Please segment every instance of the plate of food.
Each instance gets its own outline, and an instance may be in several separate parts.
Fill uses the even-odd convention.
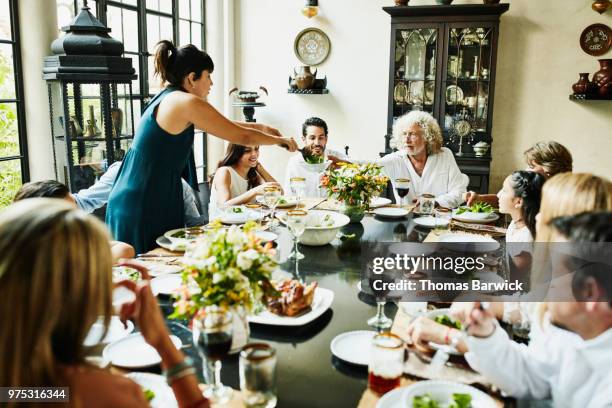
[[[219,219],[223,224],[243,224],[249,221],[256,221],[260,220],[264,217],[262,213],[258,211],[254,211],[244,206],[232,206],[225,209],[222,213]]]
[[[288,208],[293,207],[297,205],[297,197],[281,196],[278,201],[276,208]],[[257,196],[256,200],[259,204],[267,206],[265,202],[264,197],[260,195],[261,196]]]
[[[413,222],[419,226],[427,228],[434,228],[439,227],[444,228],[448,226],[451,220],[444,218],[439,218],[432,216],[425,216],[423,217],[417,217],[413,219]]]
[[[426,317],[434,321],[447,327],[453,328],[458,330],[462,330],[463,326],[460,321],[450,316],[450,309],[446,308],[441,309],[437,309],[429,311],[425,313],[425,317]],[[429,345],[432,349],[437,350],[441,349],[449,354],[454,355],[460,355],[459,351],[455,347],[448,345],[429,342]]]
[[[462,206],[453,210],[453,214],[452,217],[457,220],[462,222],[483,223],[488,223],[496,221],[499,217],[494,211],[493,207],[489,204],[480,202],[474,204],[471,206]]]
[[[142,280],[141,272],[136,269],[126,266],[112,266],[112,279],[114,283],[126,280],[129,280],[133,282],[137,282]]]
[[[183,241],[171,240],[163,235],[156,239],[156,243],[159,247],[175,252],[185,252],[188,245],[190,241]]]
[[[266,309],[258,314],[247,317],[250,323],[279,326],[299,326],[304,325],[313,321],[324,313],[332,304],[334,297],[333,291],[323,288],[318,287],[316,282],[305,285],[296,280],[288,280],[280,282],[276,282],[275,286],[281,294],[280,298],[269,299],[266,303]]]
[[[155,349],[147,343],[141,333],[134,333],[107,345],[103,351],[103,357],[114,365],[120,367],[131,369],[135,369],[153,366],[161,363],[161,358]],[[170,338],[172,342],[177,349],[181,349],[182,343],[178,337],[171,335]]]
[[[381,197],[373,197],[370,199],[369,206],[372,210],[373,209],[386,206],[387,205],[391,204],[391,200],[387,198]]]
[[[403,388],[402,401],[398,406],[412,408],[441,408],[445,407],[464,408],[496,408],[497,406],[494,400],[490,396],[474,387],[468,385],[450,381],[436,380],[427,380],[418,382]],[[376,408],[382,408],[378,404]],[[383,408],[393,407],[390,405]]]
[[[178,404],[172,390],[164,377],[158,374],[139,372],[134,372],[124,375],[128,378],[140,385],[151,408],[178,408]]]

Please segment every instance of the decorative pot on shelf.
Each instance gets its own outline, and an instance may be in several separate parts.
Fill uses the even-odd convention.
[[[295,84],[298,89],[308,89],[312,88],[315,82],[317,70],[315,69],[314,74],[310,70],[310,66],[301,66],[297,72],[294,67],[294,74]]]
[[[572,89],[575,94],[590,95],[596,93],[597,89],[597,85],[588,79],[589,73],[580,73],[578,82],[577,82],[572,85]]]
[[[365,214],[365,207],[363,203],[349,204],[345,202],[341,205],[340,212],[349,217],[351,223],[359,223],[364,218]]]
[[[500,0],[483,0],[484,4],[496,4],[500,3]]]
[[[593,83],[595,83],[598,88],[598,92],[599,96],[604,97],[612,97],[612,59],[599,59],[600,66],[600,70],[593,74]]]
[[[409,0],[395,0],[395,5],[398,6],[407,6],[409,2]]]
[[[489,148],[489,144],[487,142],[481,141],[473,145],[473,149],[477,157],[481,157],[485,156]]]
[[[611,0],[596,0],[591,6],[593,10],[600,14],[603,14],[607,10],[612,7],[612,2],[609,1]]]

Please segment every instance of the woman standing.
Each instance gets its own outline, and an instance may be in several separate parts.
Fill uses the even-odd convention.
[[[155,239],[168,230],[185,226],[182,199],[181,174],[187,165],[192,149],[195,127],[231,142],[247,146],[260,145],[281,145],[291,151],[297,150],[297,143],[291,138],[283,138],[277,130],[261,124],[245,125],[230,121],[213,108],[206,100],[212,84],[211,75],[214,65],[209,55],[192,45],[176,48],[170,41],[160,41],[155,56],[155,72],[168,86],[153,98],[144,111],[132,145],[124,160],[109,199],[106,221],[115,239],[129,243],[135,247],[137,253],[145,252],[155,246]]]

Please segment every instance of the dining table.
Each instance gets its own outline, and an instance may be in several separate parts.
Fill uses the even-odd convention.
[[[361,292],[358,284],[362,278],[362,244],[373,242],[423,242],[433,231],[414,224],[412,214],[398,219],[382,219],[368,212],[361,222],[346,225],[331,243],[323,246],[298,246],[305,258],[298,262],[287,259],[293,247],[293,237],[286,227],[281,224],[274,231],[278,236],[277,247],[280,270],[307,283],[316,281],[319,287],[333,291],[334,297],[331,307],[313,321],[303,326],[276,326],[250,323],[250,342],[266,342],[276,349],[277,357],[276,381],[277,385],[278,407],[306,408],[375,407],[378,396],[368,396],[368,372],[366,366],[355,365],[341,360],[333,355],[330,346],[333,339],[343,333],[359,330],[375,330],[366,323],[376,312],[376,300]],[[181,339],[184,345],[183,350],[195,363],[200,381],[205,381],[202,371],[202,359],[193,343],[191,331],[186,321],[166,319],[170,331]],[[238,353],[224,358],[221,376],[223,383],[239,391],[239,362]],[[160,295],[159,300],[163,313],[167,316],[173,311],[173,299]],[[397,302],[387,302],[384,309],[388,317],[394,318],[398,310]],[[501,406],[516,406],[516,401],[502,398],[498,393],[497,398]],[[420,381],[414,375],[409,381]]]

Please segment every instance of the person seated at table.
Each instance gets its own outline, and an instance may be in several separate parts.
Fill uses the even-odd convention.
[[[308,153],[314,156],[320,156],[324,160],[326,156],[332,157],[335,162],[348,160],[348,156],[338,151],[329,148],[327,145],[329,139],[328,126],[326,122],[322,119],[317,117],[309,117],[302,125],[302,140]],[[305,197],[325,197],[325,193],[320,187],[320,178],[324,169],[325,165],[319,166],[313,166],[307,163],[302,153],[298,153],[289,158],[287,165],[285,180],[285,191],[291,192],[290,179],[297,177],[301,177],[305,179]]]
[[[541,332],[533,336],[528,347],[511,342],[505,331],[500,328],[493,314],[475,307],[468,315],[469,327],[467,341],[470,351],[465,355],[469,364],[491,382],[513,397],[542,399],[552,398],[555,407],[612,407],[612,300],[612,266],[609,262],[609,254],[602,253],[601,259],[606,259],[605,263],[590,261],[595,254],[591,252],[578,263],[568,266],[574,271],[571,286],[576,302],[549,302],[543,319],[534,321],[532,329]],[[594,242],[607,243],[612,241],[612,212],[589,213],[552,220],[552,226],[557,235],[556,242],[585,243],[584,239]],[[568,336],[567,331],[576,334],[576,340]]]
[[[253,201],[257,195],[261,195],[266,187],[280,187],[280,185],[259,162],[259,146],[250,147],[236,144],[228,144],[225,157],[218,163],[217,169],[211,180],[211,187],[209,207],[209,219],[220,216],[222,207],[249,203]]]
[[[117,161],[110,165],[105,173],[91,186],[85,189],[78,190],[78,193],[73,193],[72,196],[75,200],[78,207],[89,213],[104,206],[107,202],[116,178],[119,172],[122,161]],[[183,202],[185,214],[185,222],[187,226],[203,225],[205,221],[199,211],[196,198],[192,187],[183,179],[181,179],[183,190]]]
[[[523,153],[527,166],[526,171],[533,171],[540,174],[548,179],[557,174],[573,171],[573,162],[572,155],[566,147],[559,143],[552,141],[547,142],[538,142]],[[492,194],[479,194],[473,191],[469,191],[466,195],[466,200],[468,207],[477,202],[487,202],[496,207],[498,205],[497,196]]]
[[[30,198],[38,197],[55,198],[65,200],[75,207],[77,207],[77,203],[74,196],[70,192],[66,185],[54,180],[43,180],[45,181],[30,182],[23,185],[16,194],[13,201],[15,202]],[[129,244],[117,241],[110,241],[113,262],[117,262],[120,258],[132,258],[136,255],[133,247]]]
[[[91,407],[150,407],[142,388],[124,375],[98,368],[86,361],[85,339],[92,325],[102,316],[106,327],[113,313],[111,256],[108,231],[101,222],[65,201],[46,198],[34,198],[14,203],[0,213],[0,308],[0,351],[2,358],[0,369],[0,384],[7,387],[70,387],[70,406]],[[170,374],[168,380],[180,407],[209,407],[208,401],[202,396],[195,373],[183,354],[172,343],[159,306],[147,282],[139,283],[125,281],[118,284],[135,293],[135,302],[121,306],[120,318],[134,320],[146,342],[160,354],[162,371]]]

